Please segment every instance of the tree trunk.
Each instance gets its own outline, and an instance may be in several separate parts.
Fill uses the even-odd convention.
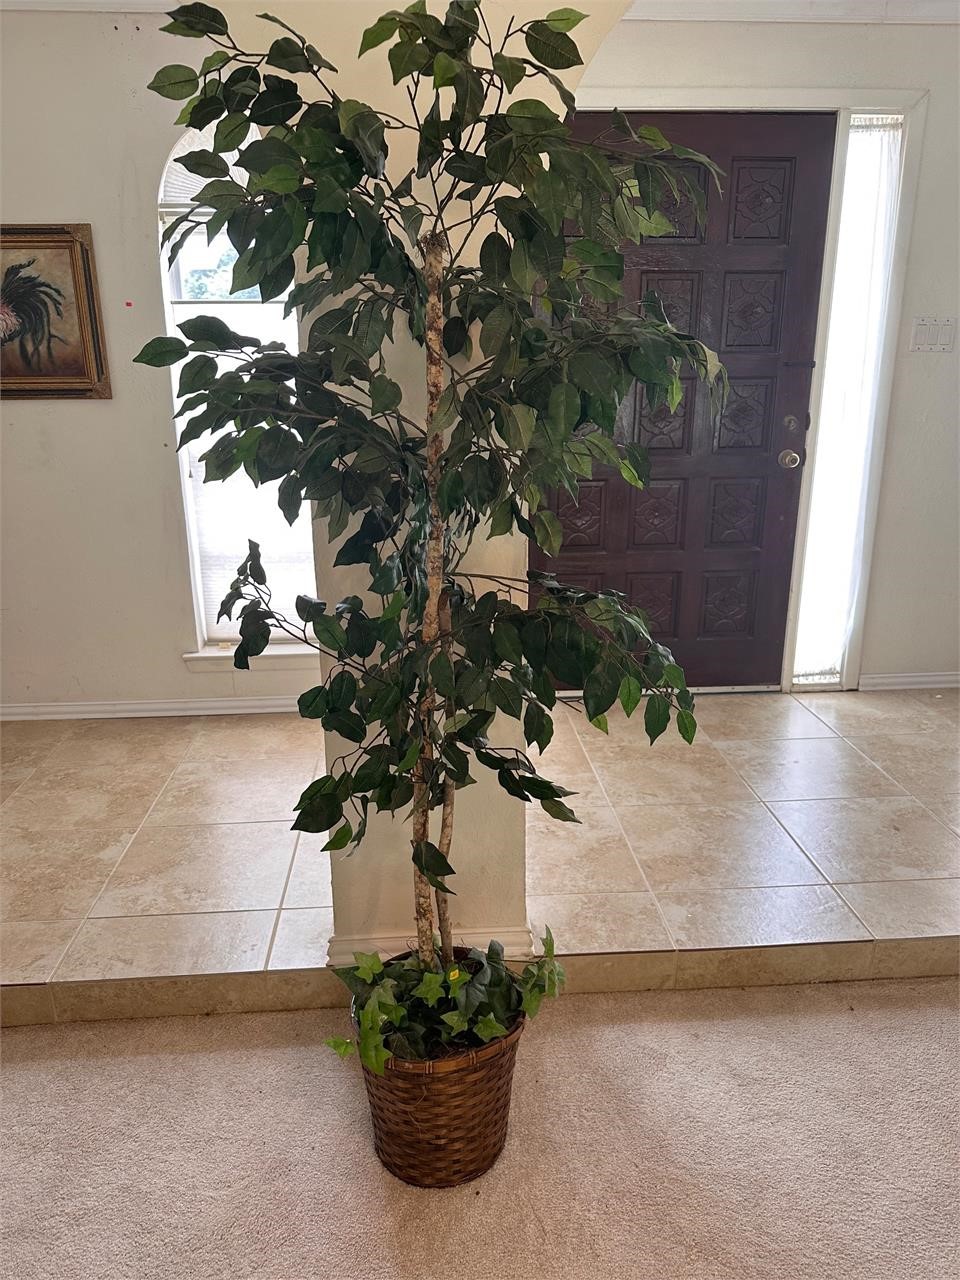
[[[426,485],[429,503],[429,527],[426,556],[427,596],[421,628],[424,645],[436,645],[440,634],[440,604],[444,586],[445,526],[437,495],[440,480],[443,445],[442,431],[433,432],[432,424],[444,381],[442,351],[443,308],[440,294],[445,241],[439,233],[431,233],[420,241],[424,256],[424,275],[427,291],[425,322],[427,409]],[[414,841],[429,839],[429,769],[423,769],[433,758],[432,735],[436,696],[428,677],[419,708],[423,738],[420,763],[415,775]],[[429,884],[417,869],[415,873],[415,896],[419,958],[425,968],[434,968],[433,915]],[[449,935],[449,919],[445,928]]]
[[[448,862],[452,844],[456,787],[453,779],[447,776],[444,781],[442,816],[438,847]],[[452,929],[449,912],[449,896],[438,888],[435,895],[441,947],[441,958],[445,968],[453,963],[453,950]],[[449,598],[445,592],[441,599],[439,613],[441,650],[452,660],[451,617]],[[448,700],[445,710],[448,717],[454,714],[454,704]]]

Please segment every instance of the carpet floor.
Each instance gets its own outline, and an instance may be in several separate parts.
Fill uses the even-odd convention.
[[[356,1063],[341,1064],[320,1042],[345,1026],[341,1010],[25,1027],[4,1034],[2,1275],[13,1280],[440,1280],[917,1280],[945,1280],[958,1274],[957,1137],[957,988],[951,979],[920,981],[570,997],[546,1008],[520,1044],[510,1137],[497,1167],[476,1183],[451,1191],[418,1191],[391,1178],[373,1156],[364,1092]]]

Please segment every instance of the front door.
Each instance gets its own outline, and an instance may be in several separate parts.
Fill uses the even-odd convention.
[[[731,378],[729,399],[719,421],[713,421],[707,389],[692,377],[685,381],[683,401],[673,414],[664,407],[651,413],[635,391],[622,408],[618,428],[621,440],[636,440],[650,451],[652,478],[644,491],[633,489],[614,470],[600,469],[580,486],[579,503],[560,492],[550,499],[566,535],[558,557],[532,556],[531,565],[576,586],[617,589],[647,612],[655,637],[672,649],[691,686],[779,686],[805,441],[836,119],[832,114],[628,113],[632,124],[656,124],[669,140],[707,154],[725,171],[721,193],[700,174],[707,199],[706,223],[698,228],[692,207],[667,209],[677,234],[627,249],[624,300],[634,306],[651,289],[659,294],[670,322],[717,350]],[[606,113],[583,112],[574,116],[575,133],[592,140],[611,123]]]

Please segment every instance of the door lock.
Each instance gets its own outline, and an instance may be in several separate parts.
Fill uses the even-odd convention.
[[[786,449],[779,454],[777,459],[780,466],[786,469],[794,469],[801,465],[801,457],[795,450]]]

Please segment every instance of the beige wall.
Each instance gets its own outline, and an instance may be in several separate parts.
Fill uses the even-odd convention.
[[[864,674],[956,672],[960,669],[960,580],[958,523],[958,356],[909,353],[911,317],[958,315],[958,27],[897,25],[680,23],[625,21],[606,39],[581,80],[580,93],[598,104],[605,89],[635,90],[635,105],[658,105],[657,91],[672,88],[836,88],[838,104],[847,88],[896,88],[930,90],[896,361],[873,564],[868,597],[862,668]]]

